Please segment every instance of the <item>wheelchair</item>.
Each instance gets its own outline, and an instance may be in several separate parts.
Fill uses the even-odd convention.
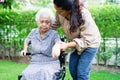
[[[61,52],[60,57],[59,55],[60,67],[60,71],[54,74],[58,77],[57,78],[56,80],[64,80],[64,79],[66,75],[66,57],[67,53],[65,52]],[[21,80],[22,76],[21,74],[19,75],[18,76],[18,80]],[[31,53],[26,53],[26,55],[31,55]],[[62,41],[64,41],[64,38],[61,38]]]
[[[66,64],[65,60],[66,62],[66,57],[67,53],[65,52],[61,52],[60,57],[59,55],[60,64],[60,68],[61,66],[60,72],[54,74],[58,77],[57,78],[56,80],[61,80],[59,79],[63,80],[64,80],[64,79],[66,75]],[[21,74],[19,75],[18,76],[18,80],[21,80],[22,76]],[[26,53],[26,55],[31,55],[31,53]]]

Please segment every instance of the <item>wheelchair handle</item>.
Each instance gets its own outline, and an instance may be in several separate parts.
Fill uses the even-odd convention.
[[[62,54],[65,56],[67,55],[67,52],[66,54],[63,50],[61,53]],[[26,55],[27,56],[31,55],[31,53],[29,52],[27,52]]]
[[[32,54],[29,52],[26,53],[27,56]]]
[[[29,52],[27,52],[26,55],[27,56],[31,55],[31,53]],[[23,54],[24,54],[24,53],[23,52]]]

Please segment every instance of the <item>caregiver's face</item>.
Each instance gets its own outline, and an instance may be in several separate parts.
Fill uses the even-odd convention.
[[[54,6],[55,8],[57,13],[64,17],[68,19],[70,19],[70,12],[72,11],[68,10],[64,10],[61,8],[55,5]]]

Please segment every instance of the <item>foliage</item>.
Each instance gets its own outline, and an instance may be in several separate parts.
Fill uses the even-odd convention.
[[[120,18],[120,14],[119,16],[120,12],[120,6],[112,5],[113,6],[109,5],[108,5],[106,6],[101,6],[94,8],[95,7],[90,8],[90,10],[100,30],[101,36],[104,37],[119,37],[120,35],[119,36],[120,32],[120,26],[119,28],[120,24],[119,22]],[[34,26],[35,26],[35,22],[34,18],[36,11],[17,11],[6,9],[8,10],[1,9],[0,12],[0,21],[1,25],[0,26],[6,24],[10,25],[14,25],[15,24],[18,29],[19,27],[18,31],[23,25],[24,27],[25,28],[30,25],[31,25],[31,21],[32,22],[32,26]],[[62,35],[63,33],[58,30]],[[30,29],[29,30],[32,28],[30,27],[29,27]],[[34,21],[34,25],[33,24]]]
[[[0,25],[1,23],[0,27],[1,27],[0,29],[1,33],[0,31],[0,36],[2,36],[1,40],[0,38],[1,42],[1,43],[5,43],[1,45],[6,46],[8,45],[9,46],[17,44],[15,45],[20,46],[17,48],[22,48],[21,46],[21,42],[23,45],[23,41],[26,36],[27,36],[31,29],[37,27],[35,20],[35,17],[36,11],[13,11],[8,9],[6,10],[1,10],[0,13]]]
[[[94,7],[90,8],[90,10],[92,14],[93,18],[94,16],[95,21],[98,26],[100,30],[101,35],[103,38],[107,38],[105,37],[109,38],[116,37],[120,37],[119,33],[120,35],[120,22],[119,24],[120,18],[120,14],[119,16],[120,12],[120,6],[118,5],[104,5],[106,6],[102,6]]]
[[[111,58],[113,54],[113,50],[112,49],[108,49],[110,50],[107,50],[98,54],[100,54],[101,61],[102,59],[104,61],[104,65],[107,65],[107,61]]]
[[[62,28],[63,27],[61,27],[57,29],[58,34],[59,32],[60,37],[64,36],[65,34]]]
[[[7,9],[7,8],[11,9],[12,5],[15,1],[16,0],[5,0],[5,2],[1,4],[3,8]]]
[[[31,10],[27,11],[17,10],[4,9],[0,9],[0,36],[1,36],[0,40],[0,44],[1,44],[5,47],[15,47],[15,44],[18,51],[19,50],[23,48],[23,42],[25,38],[31,30],[32,28],[36,28],[37,26],[35,20],[35,15],[37,11],[38,10]],[[118,5],[107,5],[105,6],[101,6],[93,7],[89,8],[90,11],[96,23],[99,28],[102,38],[114,38],[112,37],[119,38],[120,36],[120,21],[119,23],[120,19],[120,6]],[[106,53],[105,49],[104,51],[102,51],[101,55],[104,59],[105,57],[104,61],[105,61],[107,60],[105,59],[109,59],[112,53],[108,51]],[[62,36],[64,35],[64,33],[61,27],[57,30],[61,37]],[[47,2],[43,1],[45,3],[39,3],[42,5],[46,3]],[[103,48],[106,46],[101,47]]]
[[[51,2],[52,4],[52,0],[35,0],[37,1],[30,0],[31,4],[44,7],[49,7],[50,5]]]
[[[117,54],[119,53],[118,48],[118,43],[117,38],[118,38],[120,37],[119,33],[120,35],[120,25],[119,20],[120,22],[120,15],[119,17],[120,11],[120,5],[107,5],[103,6],[97,6],[89,8],[89,9],[91,12],[94,19],[96,23],[99,28],[101,35],[103,39],[103,41],[101,45],[101,51],[103,52],[97,55],[97,60],[100,56],[104,62],[105,65],[106,63],[111,56],[112,54],[113,53],[108,51],[110,50],[106,49],[107,46],[110,46],[106,44],[106,41],[108,41],[104,38],[116,38],[116,46],[112,46],[112,49],[113,47],[116,51],[113,52],[116,56],[116,60],[115,62],[117,63],[118,58]],[[99,59],[98,62],[99,64]]]

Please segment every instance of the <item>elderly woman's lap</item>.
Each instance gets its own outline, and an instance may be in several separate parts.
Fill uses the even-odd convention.
[[[29,64],[29,66],[22,72],[23,80],[54,80],[55,76],[56,78],[55,73],[58,72],[59,72],[59,64],[56,64],[52,63],[50,64]]]

